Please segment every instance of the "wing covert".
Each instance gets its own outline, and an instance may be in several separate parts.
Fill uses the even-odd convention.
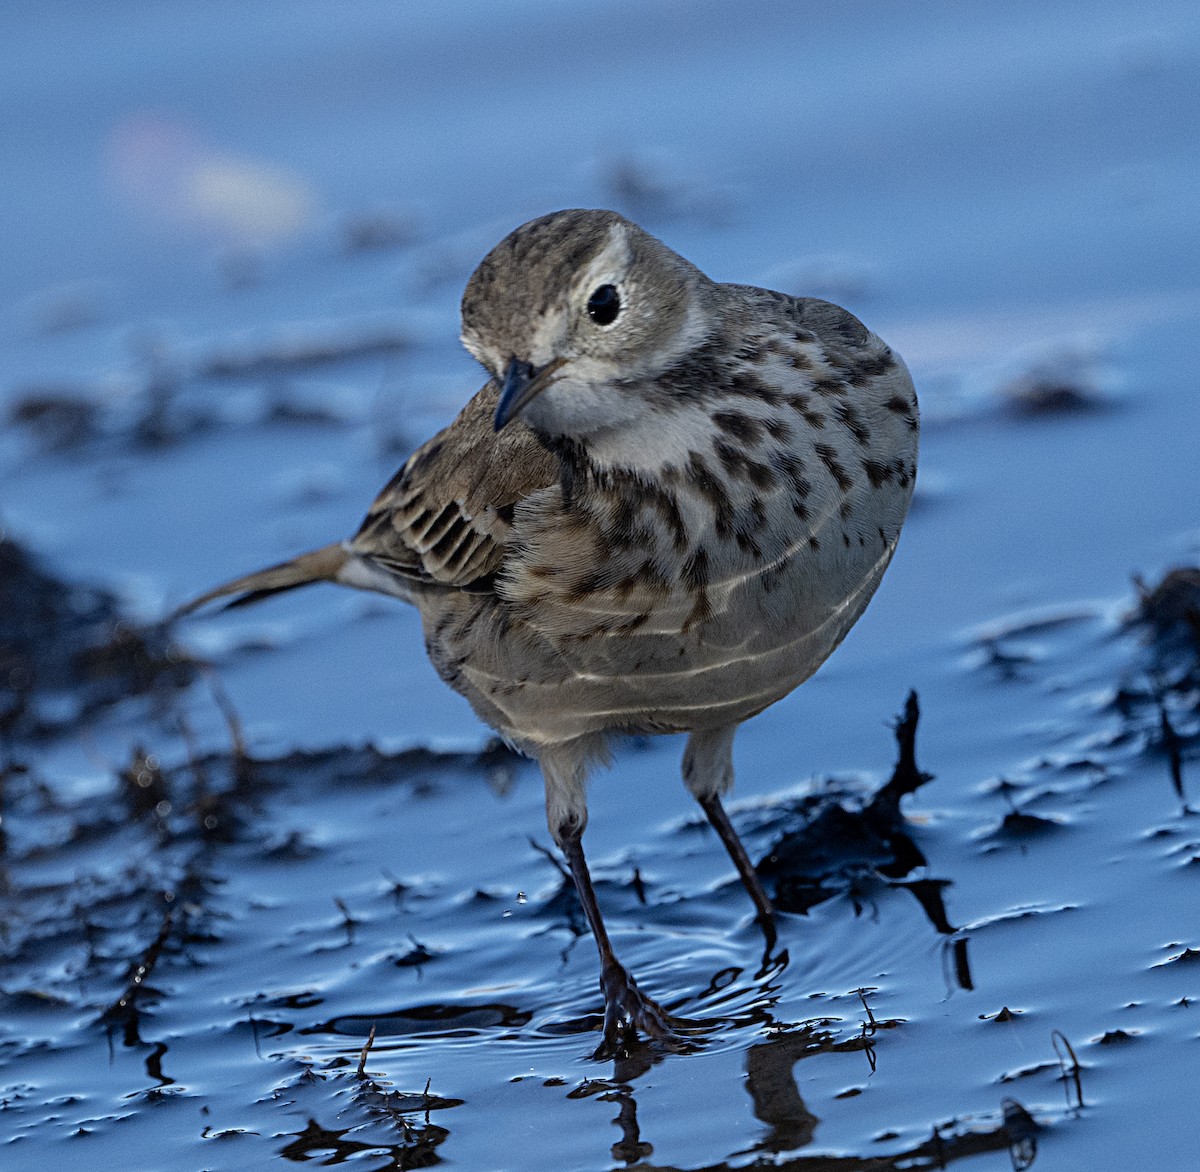
[[[558,462],[518,420],[496,433],[492,427],[500,390],[493,379],[476,394],[449,426],[418,449],[377,497],[349,547],[401,575],[462,588],[497,571],[503,560],[516,504],[529,495],[557,483]]]

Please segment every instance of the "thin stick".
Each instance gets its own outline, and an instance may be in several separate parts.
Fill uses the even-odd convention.
[[[1070,1042],[1061,1031],[1055,1030],[1051,1034],[1052,1043],[1062,1071],[1064,1083],[1073,1082],[1076,1096],[1076,1104],[1072,1107],[1069,1090],[1064,1086],[1067,1097],[1068,1109],[1083,1109],[1084,1103],[1081,1081],[1081,1069],[1076,1055]],[[1070,1070],[1063,1054],[1063,1048],[1070,1059]]]
[[[365,1068],[368,1056],[374,1042],[376,1035],[376,1023],[373,1023],[370,1030],[368,1037],[360,1053],[359,1060],[356,1072],[356,1078],[363,1079],[366,1077]]]

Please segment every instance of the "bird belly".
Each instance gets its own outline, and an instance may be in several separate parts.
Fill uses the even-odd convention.
[[[448,593],[420,601],[429,656],[445,680],[471,702],[478,715],[514,744],[531,750],[598,733],[668,733],[729,726],[756,714],[803,683],[824,662],[865,608],[890,558],[894,543],[856,570],[853,589],[845,589],[846,573],[832,576],[810,557],[797,557],[767,573],[749,575],[725,588],[710,588],[708,612],[697,617],[695,594],[680,587],[631,619],[629,608],[603,596],[576,601],[569,609],[575,627],[565,632],[553,612],[554,599],[544,599],[533,622],[527,608],[516,608],[499,598]]]

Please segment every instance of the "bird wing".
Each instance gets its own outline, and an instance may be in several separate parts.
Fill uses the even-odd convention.
[[[452,423],[417,450],[377,497],[348,548],[401,576],[462,588],[497,571],[503,560],[516,505],[530,495],[557,483],[558,463],[527,427],[516,420],[497,434],[493,425],[500,387],[493,379],[476,394]]]

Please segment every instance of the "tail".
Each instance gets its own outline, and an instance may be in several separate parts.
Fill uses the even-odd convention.
[[[176,620],[190,614],[212,601],[222,597],[235,596],[225,609],[252,604],[272,595],[322,581],[336,581],[339,573],[350,559],[350,555],[341,543],[335,543],[301,555],[291,560],[230,581],[207,592],[177,609],[171,617]]]

